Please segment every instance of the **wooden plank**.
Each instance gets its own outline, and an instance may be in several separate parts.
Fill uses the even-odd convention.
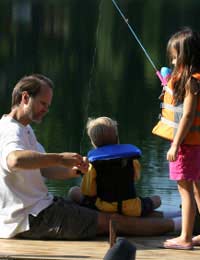
[[[0,239],[0,260],[22,260],[26,259],[31,260],[64,260],[98,260],[103,258],[109,248],[108,237],[104,238],[100,238],[96,240],[92,241],[46,241],[28,240],[6,239]],[[200,259],[200,247],[195,247],[195,249],[186,251],[184,250],[173,250],[165,249],[161,248],[163,242],[166,238],[166,236],[161,236],[157,237],[127,237],[128,240],[135,244],[137,248],[136,257],[137,260],[162,260],[160,259],[169,260],[173,260],[177,259],[186,260],[195,260]]]
[[[30,240],[4,239],[0,239],[0,259],[43,259],[57,259],[55,260],[65,259],[69,260],[74,259],[78,260],[89,259],[93,260],[94,259],[99,260],[97,259],[102,259],[109,247],[108,241],[104,240],[94,241],[44,241]]]
[[[162,246],[163,242],[168,238],[170,238],[171,237],[161,236],[159,237],[148,237],[142,238],[144,237],[131,238],[130,241],[135,244],[136,248],[137,248],[136,257],[137,260],[162,260],[160,259],[167,260],[180,260],[178,259],[185,260],[195,260],[200,259],[200,247],[195,247],[194,250],[180,250],[164,249]]]

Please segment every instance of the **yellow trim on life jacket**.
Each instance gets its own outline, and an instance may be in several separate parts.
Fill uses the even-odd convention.
[[[122,201],[122,214],[128,216],[141,216],[142,208],[141,203],[141,199],[138,197],[135,198]],[[112,203],[104,201],[99,198],[96,199],[95,205],[100,211],[110,213],[117,213],[118,211],[118,203],[116,202],[112,202]]]
[[[173,140],[183,113],[183,104],[181,104],[175,105],[174,99],[173,96],[173,87],[170,79],[168,83],[168,85],[165,89],[165,95],[164,93],[163,103],[161,103],[162,112],[161,115],[160,120],[153,129],[152,132],[154,134],[169,140]],[[198,95],[198,100],[197,104],[196,113],[195,117],[189,132],[184,140],[183,144],[191,144],[195,145],[200,144],[200,98]],[[192,75],[196,79],[200,80],[200,73],[196,73]]]
[[[85,174],[83,176],[81,184],[81,191],[83,195],[93,197],[97,195],[97,191],[96,178],[96,171],[92,164],[89,164],[88,172]]]

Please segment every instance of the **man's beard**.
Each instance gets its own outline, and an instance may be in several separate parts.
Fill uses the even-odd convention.
[[[30,110],[32,109],[28,110],[28,117],[31,122],[33,122],[37,124],[41,123],[42,119],[42,118],[37,119],[37,118],[34,117],[34,114],[32,110]]]

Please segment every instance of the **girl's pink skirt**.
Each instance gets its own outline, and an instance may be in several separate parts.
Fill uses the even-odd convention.
[[[200,145],[181,145],[178,152],[178,156],[176,161],[172,162],[169,163],[169,167],[170,177],[171,180],[187,180],[196,181],[200,180]]]

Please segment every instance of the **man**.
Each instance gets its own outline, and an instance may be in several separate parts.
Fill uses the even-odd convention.
[[[48,191],[43,179],[43,177],[57,179],[65,179],[77,177],[77,170],[83,170],[87,165],[82,156],[76,153],[45,153],[43,147],[38,142],[30,125],[33,121],[37,123],[41,122],[51,104],[53,93],[53,84],[51,80],[42,75],[36,74],[24,77],[15,85],[12,95],[12,105],[10,113],[2,117],[0,121],[0,230],[0,238],[7,238],[16,237],[36,239],[87,239],[95,237],[96,235],[108,233],[109,225],[109,220],[112,219],[116,222],[118,233],[137,235],[157,235],[174,230],[174,221],[170,219],[154,218],[141,218],[127,217],[116,214],[112,215],[98,212],[77,205],[72,202],[59,198],[54,198]]]

